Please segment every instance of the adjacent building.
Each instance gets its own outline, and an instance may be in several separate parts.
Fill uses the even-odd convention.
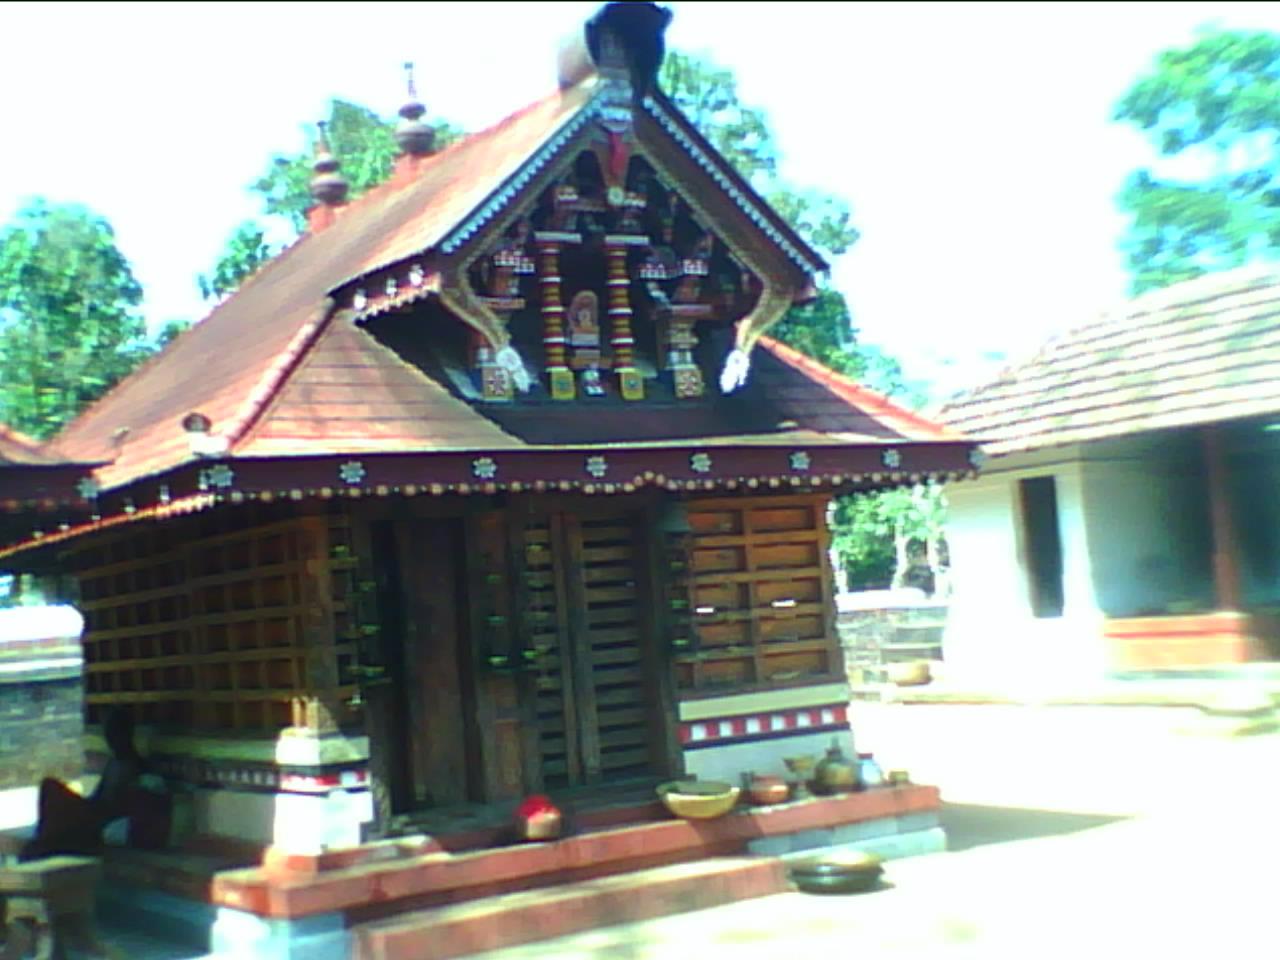
[[[980,441],[987,456],[981,479],[949,490],[953,595],[944,651],[953,672],[977,678],[1006,674],[1086,677],[1170,669],[1200,669],[1276,657],[1280,600],[1280,370],[1280,273],[1273,267],[1253,267],[1204,277],[1141,296],[1096,321],[1051,340],[1035,357],[948,404],[940,418]]]

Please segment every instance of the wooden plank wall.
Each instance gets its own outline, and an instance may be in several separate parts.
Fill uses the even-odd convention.
[[[681,692],[712,692],[788,685],[842,676],[842,661],[835,629],[825,495],[749,497],[690,500],[689,505],[688,570],[684,595],[673,602],[678,610],[687,609],[697,650],[677,655],[677,682]]]
[[[99,722],[104,707],[127,706],[140,723],[176,730],[263,732],[293,725],[332,730],[347,720],[345,702],[355,691],[339,681],[339,657],[350,657],[356,628],[345,620],[350,562],[333,550],[347,536],[343,515],[291,515],[246,506],[130,529],[86,542],[69,556],[80,588],[80,607],[85,614],[86,696],[90,722]]]

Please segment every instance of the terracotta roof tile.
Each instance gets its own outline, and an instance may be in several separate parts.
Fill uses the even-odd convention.
[[[13,465],[52,465],[58,463],[57,459],[41,449],[40,441],[0,424],[0,466]]]
[[[237,458],[548,448],[569,445],[643,446],[671,442],[777,444],[812,443],[877,444],[964,439],[768,338],[761,340],[747,388],[725,398],[709,383],[708,396],[696,402],[663,400],[661,387],[643,403],[606,402],[592,408],[527,398],[510,405],[480,405],[458,394],[442,375],[405,349],[389,347],[334,306],[332,294],[353,279],[440,245],[496,196],[506,196],[519,172],[591,102],[595,80],[554,95],[418,164],[412,178],[385,183],[342,209],[333,224],[298,241],[244,282],[236,293],[78,418],[57,439],[57,450],[73,459],[111,461],[97,472],[103,487],[112,488],[177,466],[193,459],[180,421],[192,410],[206,415]],[[705,370],[719,363],[730,349],[728,329],[703,336]]]
[[[964,438],[927,421],[769,338],[762,338],[747,387],[726,397],[712,386],[700,401],[677,400],[651,381],[644,403],[630,403],[613,397],[587,403],[564,403],[536,396],[511,404],[472,404],[359,327],[339,317],[325,331],[236,453],[249,457],[549,448],[600,445],[614,447],[679,442],[791,445],[797,443],[893,443]],[[704,337],[707,355],[720,358],[729,349],[730,332],[724,329]]]
[[[1212,274],[1135,298],[1097,321],[1050,340],[1031,360],[1008,369],[991,383],[960,396],[943,407],[940,418],[981,441],[991,453],[1002,454],[1141,432],[1280,412],[1280,269],[1266,265]]]
[[[865,387],[777,340],[766,336],[758,341],[761,347],[791,369],[804,375],[788,385],[779,384],[775,389],[780,400],[789,401],[782,409],[796,417],[809,417],[818,412],[828,412],[832,419],[831,430],[850,431],[851,427],[845,426],[854,410],[903,438],[915,440],[957,441],[967,439],[960,431],[946,427],[896,404],[884,395]]]
[[[568,91],[559,91],[488,130],[472,136],[421,163],[416,178],[400,185],[384,184],[348,205],[329,228],[303,237],[263,267],[205,319],[178,338],[70,424],[55,441],[59,452],[75,459],[111,462],[98,472],[104,486],[114,486],[173,467],[191,458],[180,420],[193,410],[210,417],[214,432],[229,434],[233,442],[241,431],[250,431],[290,368],[328,321],[328,294],[347,280],[428,247],[502,185],[512,170],[590,100],[590,80]],[[111,440],[125,431],[118,445]]]

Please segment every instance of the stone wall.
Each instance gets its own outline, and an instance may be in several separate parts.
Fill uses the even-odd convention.
[[[84,770],[83,721],[84,697],[83,664],[79,637],[33,637],[12,627],[17,618],[12,611],[0,611],[0,658],[0,791],[36,785],[46,775],[66,779],[78,779]]]
[[[888,597],[875,605],[853,601],[858,595],[844,595],[840,599],[837,623],[851,682],[859,684],[864,673],[887,663],[942,659],[942,636],[948,609],[945,603],[922,598],[915,600],[908,598],[896,599]]]

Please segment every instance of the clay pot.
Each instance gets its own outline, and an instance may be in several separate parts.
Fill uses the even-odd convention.
[[[771,805],[785,802],[789,798],[790,792],[788,785],[782,777],[771,775],[755,775],[748,780],[748,795],[752,803],[758,805]]]
[[[837,743],[833,743],[822,760],[816,765],[814,779],[815,787],[820,793],[831,794],[854,791],[859,781],[856,765],[845,758],[842,751]]]

